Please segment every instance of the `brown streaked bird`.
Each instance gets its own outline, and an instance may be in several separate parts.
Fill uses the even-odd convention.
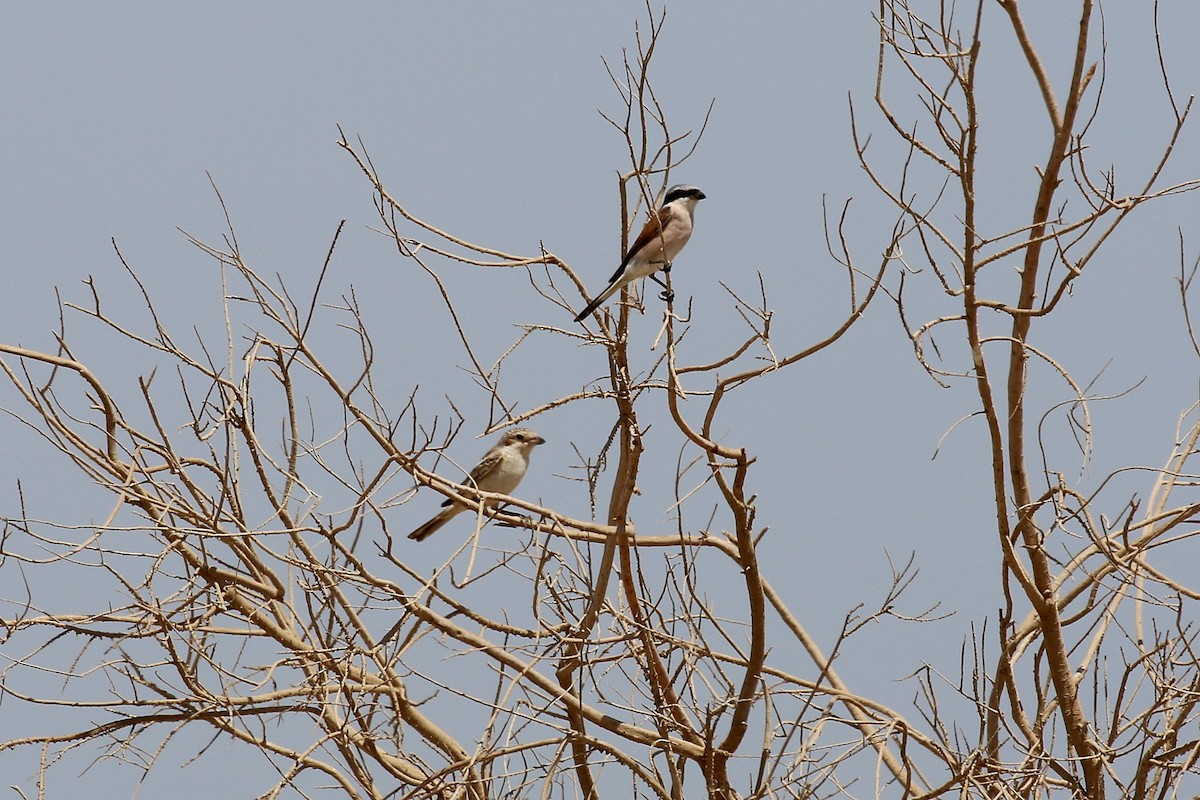
[[[654,274],[660,270],[669,272],[673,261],[691,237],[696,204],[706,196],[697,186],[679,184],[671,187],[664,197],[662,208],[652,214],[630,248],[605,289],[576,316],[575,321],[579,322],[592,313],[614,294],[633,281],[643,277],[650,277],[666,289],[666,285]],[[663,300],[672,300],[669,291],[663,291]]]
[[[471,471],[464,485],[482,492],[508,495],[518,486],[526,473],[532,449],[546,441],[529,428],[515,428],[507,430]],[[468,507],[449,498],[442,504],[445,509],[411,532],[408,538],[418,541],[423,541]],[[494,505],[494,500],[487,505]]]

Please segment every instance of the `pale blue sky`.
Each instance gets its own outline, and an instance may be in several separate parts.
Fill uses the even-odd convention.
[[[219,291],[210,264],[176,228],[217,241],[225,224],[205,172],[222,192],[250,264],[302,288],[311,285],[340,219],[349,220],[328,283],[332,297],[356,286],[398,406],[418,384],[428,413],[445,412],[448,394],[469,417],[453,456],[467,463],[481,451],[487,404],[461,370],[456,343],[424,335],[447,324],[431,283],[376,233],[370,186],[336,143],[338,126],[364,142],[392,194],[429,221],[480,243],[532,256],[542,242],[599,289],[618,258],[616,174],[627,169],[622,143],[596,110],[620,110],[601,58],[617,64],[646,15],[640,2],[536,4],[143,4],[9,5],[0,15],[0,234],[9,287],[0,340],[53,350],[55,295],[85,302],[84,277],[93,275],[114,309],[135,301],[109,241],[115,239],[179,331],[217,322]],[[997,555],[982,427],[964,422],[930,459],[943,433],[978,404],[967,383],[942,391],[919,370],[893,307],[883,298],[843,343],[741,392],[723,420],[729,437],[758,456],[754,474],[769,575],[826,645],[852,605],[879,599],[888,575],[887,554],[901,563],[914,551],[921,571],[904,612],[939,603],[950,619],[920,627],[892,622],[853,642],[839,665],[846,679],[903,707],[913,687],[895,682],[929,660],[954,673],[962,638],[996,605]],[[846,306],[843,272],[826,254],[819,209],[853,197],[850,242],[865,265],[874,265],[894,222],[855,160],[849,134],[849,97],[886,173],[897,176],[896,143],[872,104],[877,38],[872,3],[773,2],[740,11],[717,3],[671,3],[651,77],[676,132],[698,127],[715,98],[708,131],[694,157],[673,177],[705,189],[694,238],[673,273],[676,291],[695,298],[694,360],[701,361],[738,325],[718,280],[753,296],[761,270],[774,312],[775,350],[789,353],[822,338],[840,322]],[[1188,195],[1138,211],[1038,339],[1085,383],[1103,371],[1096,393],[1117,393],[1147,379],[1129,398],[1096,407],[1098,447],[1083,484],[1093,486],[1117,464],[1161,465],[1173,441],[1176,416],[1195,399],[1196,367],[1176,300],[1177,226],[1197,243],[1200,196]],[[982,206],[997,230],[1024,222],[1047,127],[1035,88],[989,4],[982,67]],[[1105,105],[1091,132],[1097,170],[1115,162],[1129,192],[1163,144],[1171,118],[1160,88],[1149,20],[1137,3],[1105,8],[1111,53]],[[11,454],[0,469],[0,515],[15,515],[15,481],[22,478],[31,516],[87,523],[105,518],[110,502],[84,490],[63,501],[70,465],[10,420],[1,423]],[[531,300],[521,273],[469,274],[446,269],[486,360],[493,360],[519,336],[519,322],[570,326],[569,313]],[[592,453],[608,430],[612,410],[598,405],[540,419],[536,429],[548,439],[520,493],[583,516],[579,485],[561,479],[575,446]],[[529,408],[606,374],[603,352],[564,340],[513,361],[509,397]],[[1200,13],[1189,3],[1163,4],[1167,64],[1183,97],[1200,88]],[[127,381],[149,369],[99,341],[83,340],[78,354],[104,376]],[[1066,54],[1053,51],[1072,26],[1033,16],[1034,36],[1061,82]],[[1181,140],[1167,182],[1200,176],[1200,138],[1189,128]],[[654,298],[632,328],[633,351],[648,367],[660,311]],[[910,323],[949,312],[945,299],[913,280]],[[36,753],[0,756],[0,772],[27,791]],[[138,776],[100,767],[111,795],[129,796]],[[35,722],[7,703],[0,736]],[[651,527],[664,503],[652,495],[634,503]],[[1041,374],[1037,391],[1047,405],[1067,397]],[[434,502],[428,497],[398,511],[416,523]],[[914,103],[902,94],[893,101],[902,118],[914,119]],[[1150,481],[1134,475],[1126,486],[1145,495]],[[1065,447],[1056,468],[1078,474]],[[16,408],[13,393],[0,388],[0,407]],[[645,416],[666,420],[657,397]],[[674,451],[655,456],[669,470]],[[238,781],[234,771],[205,779]]]

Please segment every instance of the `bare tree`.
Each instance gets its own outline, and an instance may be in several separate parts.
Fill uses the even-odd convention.
[[[945,719],[934,682],[925,686],[924,717],[953,769],[943,787],[991,797],[1046,796],[1065,790],[1078,797],[1166,797],[1177,793],[1200,745],[1194,711],[1197,678],[1190,590],[1165,555],[1191,534],[1199,504],[1173,496],[1191,481],[1186,470],[1200,429],[1186,421],[1163,468],[1154,473],[1149,502],[1141,509],[1135,499],[1106,497],[1107,478],[1091,487],[1068,480],[1080,451],[1049,446],[1041,433],[1046,418],[1062,407],[1085,457],[1091,446],[1090,404],[1099,400],[1033,334],[1084,276],[1115,229],[1144,203],[1197,188],[1194,181],[1161,187],[1161,177],[1192,107],[1173,95],[1160,46],[1164,100],[1174,120],[1155,165],[1129,189],[1118,185],[1113,166],[1098,168],[1087,160],[1089,132],[1099,116],[1106,65],[1098,10],[1091,0],[1077,3],[1077,25],[1057,35],[1072,42],[1069,78],[1059,86],[1051,76],[1017,0],[978,4],[963,21],[947,3],[920,14],[911,3],[885,0],[878,5],[881,33],[876,105],[910,153],[899,182],[889,182],[874,168],[864,139],[855,132],[861,163],[911,226],[912,260],[948,304],[944,313],[909,330],[918,360],[936,381],[973,387],[988,434],[998,550],[1003,576],[999,619],[973,643],[971,679],[958,688],[978,709],[978,733],[968,733],[965,720]],[[978,87],[985,26],[992,20],[991,45],[1004,34],[1020,48],[1026,73],[1040,92],[1046,132],[1027,218],[1007,230],[979,212],[982,188],[979,134],[988,113]],[[906,81],[926,111],[918,126],[891,111],[888,85]],[[950,366],[930,354],[935,335],[966,342],[967,362]],[[1048,377],[1068,388],[1069,401],[1038,408]],[[912,185],[943,185],[934,202],[919,205]],[[1018,265],[1016,282],[995,279],[1004,266]],[[1185,295],[1191,277],[1180,275]]]
[[[351,797],[814,797],[837,796],[1166,797],[1178,792],[1200,749],[1191,590],[1173,572],[1169,554],[1189,535],[1199,504],[1177,500],[1200,427],[1186,424],[1143,509],[1069,484],[1054,452],[1030,444],[1034,360],[1069,387],[1077,420],[1093,398],[1030,334],[1055,309],[1133,208],[1195,185],[1157,186],[1190,107],[1169,97],[1177,121],[1158,166],[1131,195],[1086,167],[1084,136],[1100,109],[1091,1],[1081,0],[1070,84],[1057,88],[1037,55],[1016,0],[997,2],[1044,100],[1050,133],[1029,220],[1004,232],[976,213],[980,100],[976,84],[986,3],[977,4],[963,36],[951,5],[921,16],[905,2],[881,0],[878,109],[908,151],[899,182],[882,178],[853,119],[861,163],[898,211],[883,251],[862,264],[846,232],[848,202],[829,224],[829,257],[846,272],[845,319],[812,344],[776,344],[766,290],[724,286],[746,329],[719,353],[685,346],[691,314],[668,301],[649,366],[629,347],[628,322],[638,303],[629,290],[583,328],[533,323],[495,365],[482,363],[444,274],[456,269],[509,269],[554,318],[568,319],[586,296],[583,280],[554,253],[512,254],[468,241],[410,213],[358,141],[339,144],[368,179],[387,240],[438,285],[470,374],[493,409],[489,432],[588,402],[610,432],[598,453],[580,454],[579,470],[600,520],[571,517],[563,509],[477,491],[439,463],[465,422],[446,424],[413,394],[398,405],[377,388],[377,348],[353,288],[329,301],[340,225],[315,288],[303,298],[244,260],[232,222],[220,244],[189,237],[221,273],[225,338],[188,347],[128,265],[151,321],[146,331],[107,312],[97,288],[85,302],[67,302],[56,346],[44,351],[0,343],[3,369],[24,405],[21,418],[116,502],[108,519],[87,533],[22,512],[5,520],[2,569],[94,584],[93,604],[64,611],[36,591],[6,598],[0,691],[11,701],[72,710],[70,730],[0,742],[0,750],[37,749],[42,777],[69,751],[83,749],[154,770],[167,744],[201,730],[259,753],[277,775],[259,796],[328,791]],[[755,509],[755,454],[724,437],[739,389],[835,344],[878,298],[891,297],[908,326],[917,357],[936,381],[973,387],[992,445],[982,462],[993,479],[1001,617],[981,625],[959,685],[949,690],[921,671],[921,694],[911,715],[853,690],[832,666],[845,639],[891,609],[913,576],[911,563],[899,569],[876,611],[857,609],[824,649],[786,603],[756,551],[767,526]],[[652,14],[634,52],[609,71],[621,102],[606,118],[627,146],[629,165],[615,183],[627,232],[701,142],[704,127],[673,134],[649,78],[663,17]],[[550,338],[581,344],[608,369],[604,381],[524,408],[508,398],[501,376],[505,360]],[[421,489],[467,505],[476,515],[476,534],[433,569],[416,566],[402,508]],[[131,386],[120,385],[76,358],[66,320],[83,319],[156,367]],[[653,446],[678,448],[676,472],[665,480],[645,470],[647,408],[665,405],[674,428]],[[925,110],[923,129],[891,110],[884,81],[897,69]],[[904,299],[925,286],[950,308],[929,322],[910,325]],[[637,527],[629,502],[639,491],[656,495],[673,528]],[[983,292],[979,276],[1013,261],[1022,265],[1011,296]],[[928,352],[936,334],[966,342],[969,363],[949,368]],[[932,174],[938,200],[919,206],[910,186]],[[57,675],[66,688],[26,690],[41,670]],[[354,363],[331,340],[336,328],[351,335]],[[503,541],[478,535],[485,524],[512,528]],[[1064,217],[1065,195],[1086,210]],[[874,773],[873,789],[849,788]]]

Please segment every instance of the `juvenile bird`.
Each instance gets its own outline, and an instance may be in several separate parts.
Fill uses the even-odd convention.
[[[490,449],[473,469],[464,485],[482,492],[509,495],[517,487],[526,473],[532,449],[546,441],[529,428],[515,428],[505,432],[494,446]],[[419,542],[427,538],[468,507],[449,498],[442,504],[445,509],[411,532],[408,537]]]

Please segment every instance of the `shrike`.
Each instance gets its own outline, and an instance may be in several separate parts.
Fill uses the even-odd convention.
[[[527,470],[531,451],[538,445],[545,443],[544,439],[531,430],[523,428],[515,428],[505,432],[494,446],[490,449],[473,469],[464,485],[482,492],[510,495],[522,480]],[[408,537],[419,542],[427,538],[468,507],[448,498],[442,505],[445,509],[410,533]]]
[[[650,277],[666,289],[666,285],[654,274],[658,271],[669,271],[673,260],[687,243],[692,234],[695,205],[707,196],[697,187],[688,185],[674,185],[665,194],[662,208],[652,214],[630,248],[604,291],[599,295],[574,319],[581,322],[614,294],[633,281],[645,277]],[[663,298],[669,301],[670,295],[664,291]]]

